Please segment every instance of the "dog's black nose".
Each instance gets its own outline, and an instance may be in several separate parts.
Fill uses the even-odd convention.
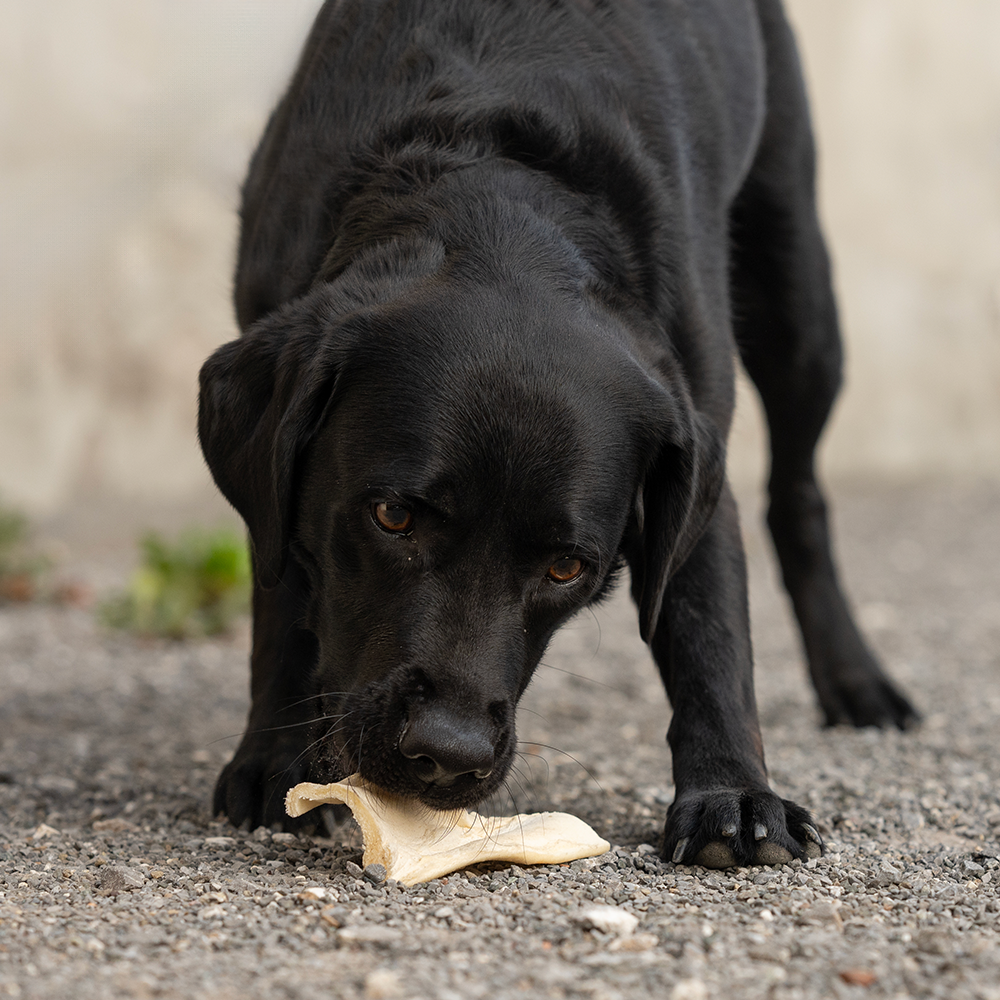
[[[458,715],[440,706],[434,706],[412,713],[399,742],[399,749],[402,755],[412,761],[414,769],[421,780],[441,786],[450,786],[461,776],[471,774],[480,779],[488,777],[494,767],[494,746],[489,724],[484,724]]]

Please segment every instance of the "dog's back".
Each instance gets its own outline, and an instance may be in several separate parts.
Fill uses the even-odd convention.
[[[746,172],[764,119],[763,45],[755,11],[749,0],[677,3],[485,2],[465,0],[330,0],[320,12],[287,93],[272,116],[245,183],[236,289],[237,314],[242,329],[335,271],[370,233],[359,233],[351,198],[374,172],[383,172],[387,201],[426,181],[428,171],[449,171],[493,155],[553,173],[595,211],[610,213],[630,243],[608,248],[622,280],[641,290],[659,308],[665,308],[663,232],[675,255],[678,238],[695,242],[722,223],[717,205],[730,199]]]

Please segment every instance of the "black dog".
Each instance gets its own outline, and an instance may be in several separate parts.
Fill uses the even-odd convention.
[[[247,733],[216,787],[215,807],[237,824],[282,822],[284,790],[305,777],[327,782],[359,770],[370,781],[440,808],[474,804],[502,785],[514,751],[514,709],[555,629],[605,592],[627,562],[642,635],[650,644],[675,712],[668,733],[676,786],[662,844],[665,857],[693,861],[707,844],[725,844],[739,863],[802,855],[817,835],[805,810],[776,796],[768,786],[754,699],[744,563],[735,506],[723,474],[737,351],[764,399],[772,440],[770,525],[826,722],[904,726],[915,713],[879,669],[857,632],[836,579],[812,453],[838,386],[841,354],[827,258],[814,210],[813,146],[794,42],[777,0],[335,0],[319,13],[290,88],[268,125],[245,184],[235,297],[243,337],[219,349],[203,368],[199,437],[217,484],[249,524],[255,572],[251,708]]]

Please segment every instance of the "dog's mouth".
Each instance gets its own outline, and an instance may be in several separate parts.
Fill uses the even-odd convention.
[[[430,808],[441,810],[449,810],[457,808],[473,808],[492,795],[502,785],[502,780],[494,781],[491,774],[481,779],[472,774],[460,775],[447,784],[427,783],[414,797]]]
[[[435,706],[430,711],[408,711],[400,706],[386,712],[388,706],[364,692],[347,696],[336,706],[326,705],[312,740],[314,749],[309,771],[310,780],[322,783],[339,781],[358,772],[369,782],[395,794],[417,799],[427,807],[439,810],[474,807],[501,789],[511,765],[515,740],[512,709],[493,705],[487,719],[456,721],[454,714]]]

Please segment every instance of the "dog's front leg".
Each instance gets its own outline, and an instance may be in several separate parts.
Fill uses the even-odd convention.
[[[285,816],[284,803],[286,790],[307,776],[309,733],[319,705],[308,688],[316,656],[316,642],[313,634],[299,627],[306,601],[306,575],[291,558],[278,586],[264,590],[255,578],[253,596],[253,642],[251,656],[251,702],[246,731],[234,756],[219,775],[214,794],[214,814],[225,814],[235,826],[281,825],[287,828],[304,825]]]
[[[674,711],[668,733],[676,791],[667,815],[662,854],[675,862],[701,863],[711,867],[781,862],[821,852],[822,843],[806,810],[774,794],[768,784],[754,693],[745,564],[735,502],[727,487],[705,534],[669,585],[651,645]]]

